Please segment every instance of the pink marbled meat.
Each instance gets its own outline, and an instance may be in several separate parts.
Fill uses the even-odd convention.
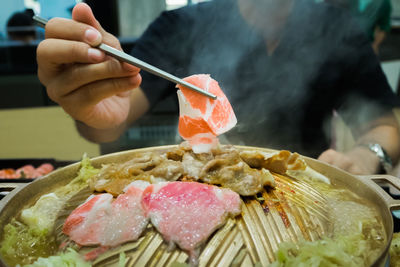
[[[180,90],[177,91],[180,112],[178,130],[182,138],[188,141],[195,153],[209,153],[210,149],[217,146],[218,142],[217,136],[222,134],[233,128],[236,124],[237,120],[232,107],[217,81],[213,79],[207,74],[198,74],[184,78],[183,80],[217,96],[217,99],[212,99],[179,84],[177,86]]]
[[[92,245],[99,244],[105,228],[111,207],[112,195],[107,193],[107,194],[92,195],[87,200],[87,201],[75,209],[67,218],[63,226],[63,233],[69,236],[71,240],[75,241],[78,245]]]
[[[134,186],[130,186],[125,193],[118,196],[116,200],[112,204],[112,213],[108,220],[109,220],[105,229],[101,244],[104,245],[115,246],[122,243],[138,239],[141,234],[148,224],[148,218],[144,214],[141,204],[143,189]]]
[[[63,232],[79,245],[88,245],[115,246],[128,241],[132,241],[137,239],[148,224],[148,218],[144,216],[144,213],[141,206],[142,193],[144,188],[134,184],[129,186],[124,194],[119,195],[114,202],[111,194],[101,194],[89,197],[87,201],[73,211],[67,219],[63,227]]]
[[[201,243],[205,242],[208,238],[216,229],[224,224],[228,216],[234,216],[240,213],[240,199],[239,195],[231,190],[194,182],[171,182],[169,183],[160,183],[155,185],[151,185],[146,188],[143,194],[142,204],[146,214],[150,217],[152,223],[163,236],[166,241],[176,243],[181,248],[192,253]]]

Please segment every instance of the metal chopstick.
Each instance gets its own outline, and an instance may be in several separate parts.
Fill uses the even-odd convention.
[[[156,67],[151,65],[132,56],[116,49],[103,43],[96,47],[101,50],[106,53],[106,54],[116,58],[121,61],[126,62],[130,64],[140,68],[155,75],[175,83],[180,84],[199,93],[204,95],[213,99],[217,98],[215,95],[208,92],[181,79]],[[33,19],[37,25],[44,28],[47,22],[47,19],[34,15]]]

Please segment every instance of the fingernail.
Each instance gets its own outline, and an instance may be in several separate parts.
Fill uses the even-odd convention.
[[[85,32],[85,39],[90,43],[95,43],[96,41],[100,41],[101,37],[100,33],[98,31],[91,29],[87,29]]]
[[[88,54],[90,59],[97,60],[101,59],[103,55],[101,51],[97,49],[91,48],[88,49]]]

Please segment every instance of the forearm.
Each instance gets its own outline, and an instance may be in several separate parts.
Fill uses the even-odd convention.
[[[361,138],[358,140],[357,144],[362,144],[377,143],[382,146],[393,161],[394,162],[398,162],[399,156],[400,140],[399,142],[398,128],[391,126],[380,126],[373,129]]]
[[[89,126],[79,121],[75,121],[76,127],[81,136],[90,141],[94,143],[105,143],[114,141],[120,137],[126,129],[126,123],[122,124],[117,127],[108,129],[97,129]]]
[[[379,172],[381,168],[380,159],[377,155],[368,148],[367,144],[379,144],[391,158],[394,164],[398,163],[400,152],[400,141],[398,125],[396,118],[392,115],[390,115],[377,120],[368,126],[354,133],[356,139],[356,143],[353,148],[349,149],[348,151],[340,152],[333,149],[328,149],[321,154],[318,159],[338,167],[354,174],[374,174]]]
[[[370,127],[361,135],[357,138],[356,143],[352,150],[349,151],[348,154],[358,154],[362,155],[364,161],[368,162],[373,170],[375,166],[375,170],[379,170],[379,160],[376,155],[371,151],[369,151],[368,147],[364,144],[373,144],[377,143],[384,149],[391,159],[394,164],[398,162],[400,155],[400,140],[399,129],[398,124],[394,116],[388,116],[377,121]]]

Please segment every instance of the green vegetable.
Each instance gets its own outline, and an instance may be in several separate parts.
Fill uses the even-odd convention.
[[[400,233],[394,233],[390,249],[390,267],[400,267]]]
[[[25,209],[21,212],[21,221],[31,227],[37,228],[43,231],[47,231],[51,230],[52,226],[61,206],[63,205],[64,201],[58,197],[55,193],[52,193],[41,196],[35,204],[35,205],[29,208]]]
[[[6,262],[10,265],[14,266],[17,264],[27,264],[31,263],[39,257],[48,257],[56,253],[57,248],[54,237],[50,236],[52,229],[58,213],[66,201],[82,189],[86,187],[90,178],[99,172],[99,169],[94,168],[91,164],[89,159],[85,153],[82,159],[80,168],[77,176],[71,182],[64,186],[59,188],[52,193],[41,196],[37,202],[32,206],[26,209],[21,212],[21,223],[14,218],[11,222],[5,226],[3,237],[0,248],[0,252]]]
[[[88,180],[98,173],[101,170],[95,168],[91,165],[90,158],[86,155],[88,154],[84,154],[82,159],[81,162],[81,167],[78,173],[78,176],[68,184],[68,186],[78,184],[83,185],[81,184],[86,185],[88,181]]]
[[[1,243],[0,252],[8,264],[13,266],[18,263],[23,264],[28,264],[38,257],[46,257],[56,251],[56,245],[54,239],[47,236],[48,232],[47,230],[41,230],[37,228],[33,228],[21,223],[14,219],[12,219],[11,223],[7,224],[4,229],[4,241]]]
[[[92,265],[91,264],[83,260],[80,255],[76,251],[71,248],[68,248],[67,251],[56,256],[51,256],[47,258],[40,258],[32,264],[26,265],[24,266],[27,267],[89,267]]]
[[[264,201],[265,201],[264,197],[256,197],[257,201],[261,202]]]
[[[120,267],[124,267],[127,261],[126,256],[127,255],[123,252],[122,251],[119,255],[119,259],[118,266]]]
[[[293,243],[282,243],[276,254],[276,261],[270,266],[275,267],[287,266],[300,267],[313,266],[311,267],[324,266],[328,267],[333,266],[340,266],[349,267],[364,266],[368,265],[365,253],[371,250],[361,234],[355,234],[355,235],[339,237],[334,239],[326,238],[316,241],[302,241],[297,244]]]
[[[46,230],[51,231],[59,211],[67,200],[87,185],[88,180],[96,174],[97,174],[99,170],[94,168],[91,164],[89,159],[85,153],[81,162],[81,167],[78,173],[78,176],[65,186],[59,188],[52,193],[41,196],[37,202],[31,207],[23,210],[21,214],[21,221],[31,227],[39,228],[41,230]]]
[[[75,194],[82,189],[87,186],[89,180],[101,170],[99,169],[94,168],[91,164],[90,159],[86,154],[84,154],[81,162],[81,166],[78,172],[78,176],[76,177],[69,183],[65,186],[58,189],[54,192],[58,197],[64,197],[68,198]]]

